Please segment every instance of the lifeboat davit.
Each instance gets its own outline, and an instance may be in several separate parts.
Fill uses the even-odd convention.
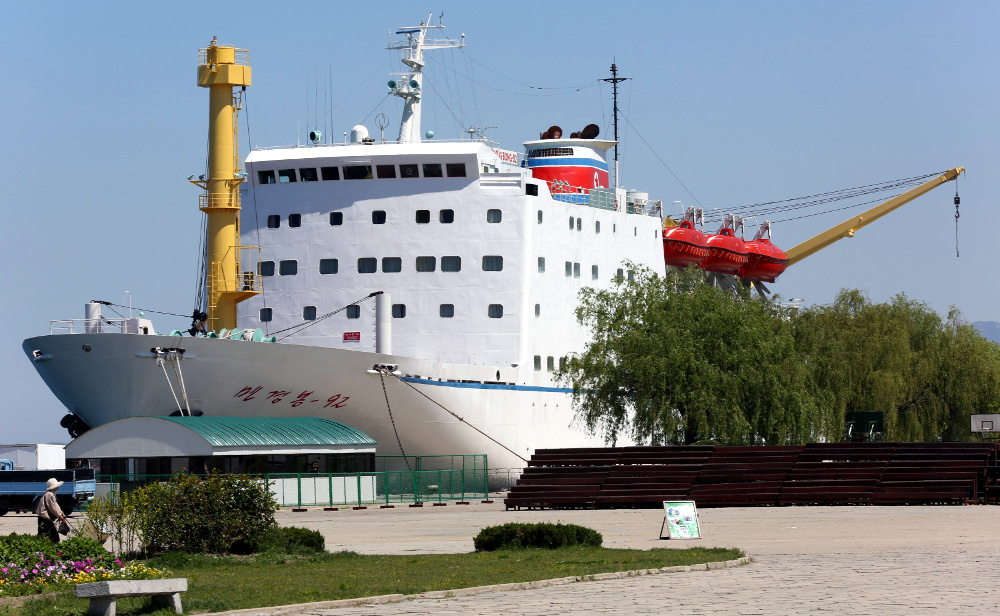
[[[760,238],[745,242],[747,252],[747,263],[739,269],[740,278],[762,282],[775,282],[777,277],[784,272],[788,264],[788,256],[767,238]]]
[[[677,226],[663,230],[663,242],[664,260],[666,265],[685,268],[703,261],[709,254],[706,235],[695,227],[694,223],[690,220],[684,220]]]
[[[706,271],[724,274],[737,274],[742,266],[748,262],[748,256],[744,240],[736,235],[733,229],[727,226],[722,228],[717,234],[708,235],[706,241],[709,252],[708,256],[701,262],[701,267]]]

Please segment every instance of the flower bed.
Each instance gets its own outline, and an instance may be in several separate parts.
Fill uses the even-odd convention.
[[[111,580],[164,578],[169,576],[169,572],[149,567],[141,563],[123,563],[110,552],[106,557],[88,558],[76,561],[49,558],[39,551],[19,561],[0,565],[0,597],[33,594],[67,588],[80,583]]]

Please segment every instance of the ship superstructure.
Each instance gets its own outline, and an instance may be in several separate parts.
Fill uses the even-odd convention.
[[[208,275],[217,272],[227,296],[208,286],[204,332],[197,317],[193,333],[154,334],[150,322],[110,321],[91,303],[85,320],[62,323],[75,336],[52,335],[26,340],[23,346],[44,380],[72,413],[63,423],[77,432],[131,415],[201,414],[223,416],[296,415],[330,416],[375,438],[382,454],[488,453],[491,467],[521,467],[535,448],[600,444],[573,422],[570,392],[551,379],[562,358],[582,348],[587,336],[573,313],[582,287],[604,287],[629,274],[622,262],[631,261],[664,272],[660,208],[642,195],[608,187],[607,151],[615,142],[598,139],[596,125],[566,137],[551,128],[516,152],[482,138],[439,140],[419,136],[423,53],[455,45],[426,37],[430,25],[399,29],[395,44],[407,69],[388,85],[405,100],[399,139],[379,142],[357,125],[346,143],[256,149],[220,183],[205,182],[201,206],[211,217],[215,207],[229,217],[234,203],[253,204],[255,215],[235,219],[240,236],[208,245]],[[200,68],[199,82],[242,84]],[[235,328],[213,297],[238,305]],[[233,111],[213,89],[213,117]],[[120,375],[112,383],[100,377],[109,373]],[[214,197],[221,185],[231,197]]]

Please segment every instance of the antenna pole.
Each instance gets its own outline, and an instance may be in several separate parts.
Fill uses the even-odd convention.
[[[612,83],[613,87],[613,120],[615,145],[614,150],[615,188],[619,189],[619,172],[618,163],[619,159],[618,148],[618,101],[617,86],[619,82],[622,82],[631,78],[618,77],[618,70],[614,61],[610,68],[612,77],[603,79],[601,81]]]

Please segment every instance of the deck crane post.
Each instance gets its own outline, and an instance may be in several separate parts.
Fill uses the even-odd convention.
[[[198,85],[210,89],[208,175],[191,182],[206,191],[199,196],[199,209],[207,214],[206,262],[207,325],[209,330],[231,329],[237,327],[237,304],[261,292],[261,280],[258,270],[259,246],[240,246],[240,185],[246,176],[239,164],[239,150],[236,127],[237,113],[241,105],[243,90],[252,83],[248,51],[227,45],[219,45],[214,37],[209,47],[199,50]],[[233,87],[242,88],[234,96]]]
[[[856,231],[928,192],[946,182],[954,180],[964,171],[964,167],[958,167],[949,170],[942,174],[910,190],[868,210],[797,245],[786,251],[788,259],[788,267],[845,237],[853,237]]]

